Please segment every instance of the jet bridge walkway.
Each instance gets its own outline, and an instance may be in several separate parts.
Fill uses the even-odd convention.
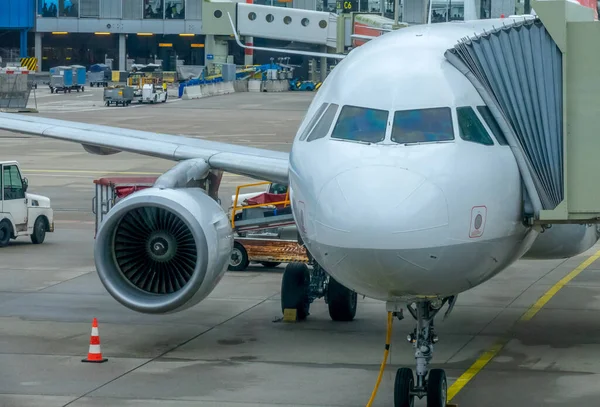
[[[594,10],[578,4],[563,0],[533,1],[532,6],[538,16],[508,20],[505,25],[489,32],[462,40],[445,54],[447,60],[466,76],[475,87],[499,124],[514,153],[524,181],[531,210],[529,220],[530,224],[575,223],[600,223],[600,190],[598,186],[600,139],[597,128],[597,112],[600,105],[600,83],[597,78],[597,71],[600,64],[600,54],[596,51],[600,36],[600,22],[594,20]]]
[[[216,35],[231,35],[231,26],[229,20],[230,16],[239,34],[246,37],[254,37],[287,41],[295,41],[303,43],[337,48],[338,26],[338,16],[333,13],[284,7],[260,5],[239,2],[207,0],[202,2],[202,19],[203,31]]]

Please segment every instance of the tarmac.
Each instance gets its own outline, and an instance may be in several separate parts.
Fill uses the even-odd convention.
[[[228,272],[212,294],[197,306],[181,313],[157,316],[138,314],[119,305],[104,289],[95,272],[93,256],[94,220],[90,205],[94,194],[93,179],[113,174],[158,175],[175,164],[168,161],[124,153],[104,157],[89,155],[77,144],[0,132],[0,160],[18,160],[29,180],[30,192],[50,197],[55,210],[56,230],[39,246],[22,237],[0,251],[0,407],[110,406],[221,407],[366,406],[375,384],[384,349],[386,313],[383,302],[360,298],[355,321],[347,323],[331,322],[323,299],[313,302],[308,320],[300,323],[282,323],[279,292],[283,265],[273,270],[256,265],[243,272]],[[438,338],[432,367],[446,368],[453,403],[463,407],[575,406],[596,405],[600,390],[600,325],[596,317],[600,307],[599,244],[585,254],[566,260],[520,261],[490,281],[459,296],[453,312],[446,320],[436,319]],[[36,94],[40,116],[163,132],[287,151],[314,93],[242,93],[189,101],[172,100],[156,106],[103,107],[101,89],[86,88],[83,94],[52,95],[40,86]],[[414,367],[414,351],[405,339],[415,326],[407,312],[404,321],[394,320],[391,355],[373,406],[392,406],[395,371],[400,366]],[[81,363],[88,353],[92,319],[98,318],[104,364]],[[236,185],[250,181],[239,176],[225,175],[221,197],[226,208]],[[424,399],[414,405],[425,406]]]

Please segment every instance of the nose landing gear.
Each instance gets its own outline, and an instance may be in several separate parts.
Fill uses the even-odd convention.
[[[428,373],[428,365],[433,355],[433,346],[438,340],[437,336],[434,331],[433,321],[435,316],[446,302],[421,301],[411,305],[407,308],[416,321],[416,327],[414,332],[408,335],[407,340],[415,347],[416,371],[416,379],[413,375],[412,369],[404,367],[397,370],[394,388],[394,407],[414,407],[414,397],[427,398],[427,407],[445,407],[447,400],[447,379],[443,369],[431,369]]]

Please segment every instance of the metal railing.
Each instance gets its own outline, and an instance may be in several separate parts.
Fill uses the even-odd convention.
[[[236,187],[236,193],[231,212],[231,224],[232,228],[235,228],[235,216],[237,210],[242,210],[261,207],[270,206],[284,205],[284,208],[290,205],[289,194],[289,187],[286,193],[285,200],[281,201],[265,203],[261,204],[250,205],[246,205],[238,206],[239,191],[243,188],[271,184],[271,182],[265,181],[262,182],[240,185]]]

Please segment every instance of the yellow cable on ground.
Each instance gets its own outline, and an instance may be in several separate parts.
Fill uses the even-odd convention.
[[[390,347],[391,337],[392,330],[393,316],[392,312],[388,312],[387,321],[387,326],[386,341],[383,361],[381,365],[378,377],[370,399],[365,407],[371,407],[373,402],[375,399],[386,365]]]

